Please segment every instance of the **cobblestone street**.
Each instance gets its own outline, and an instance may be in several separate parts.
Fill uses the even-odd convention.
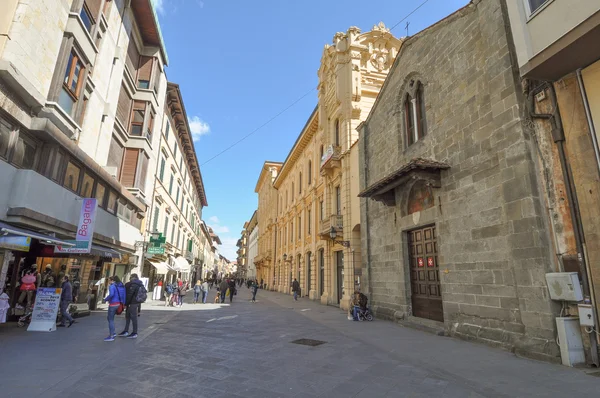
[[[107,335],[105,313],[99,311],[79,320],[73,327],[50,333],[29,333],[11,323],[0,327],[0,348],[3,358],[0,364],[2,395],[9,397],[179,397],[420,397],[433,396],[458,397],[564,397],[575,391],[579,394],[593,396],[600,390],[600,379],[585,371],[518,358],[509,353],[481,345],[434,335],[378,320],[374,322],[349,322],[343,312],[336,308],[323,306],[305,299],[295,302],[290,296],[259,290],[257,304],[249,303],[249,290],[243,287],[231,306],[185,304],[181,310],[145,303],[140,322],[140,337],[136,340],[118,339],[110,344],[101,340]],[[314,339],[326,342],[315,347],[289,343],[298,339]],[[124,319],[121,315],[117,321],[117,332],[123,328]]]

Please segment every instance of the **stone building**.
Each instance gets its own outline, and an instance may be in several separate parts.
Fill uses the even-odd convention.
[[[257,220],[259,229],[257,255],[254,258],[254,264],[256,268],[256,277],[259,282],[263,279],[270,288],[275,289],[276,285],[275,280],[275,265],[277,230],[276,226],[278,198],[276,189],[272,185],[281,168],[282,162],[265,161],[262,168],[254,191],[258,194],[258,201]]]
[[[247,223],[246,228],[248,239],[246,258],[246,277],[250,279],[256,279],[256,267],[254,264],[254,259],[258,253],[258,238],[259,234],[258,221],[258,213],[259,212],[255,211],[250,219]]]
[[[473,0],[466,6],[446,18],[405,40],[371,113],[360,127],[360,178],[363,252],[365,256],[364,284],[377,315],[444,328],[448,334],[505,348],[524,355],[552,361],[558,360],[554,320],[559,310],[549,298],[544,274],[556,269],[535,157],[536,148],[526,124],[527,109],[514,63],[514,53],[505,3],[500,0]]]
[[[151,170],[155,170],[166,87],[164,68],[168,61],[157,18],[151,0],[5,0],[0,3],[0,182],[3,188],[0,194],[0,218],[5,232],[10,230],[30,239],[27,250],[0,250],[2,262],[0,289],[4,289],[6,280],[11,290],[15,287],[19,266],[50,264],[56,274],[66,273],[86,286],[91,284],[100,290],[93,292],[99,298],[104,286],[95,282],[109,275],[126,276],[142,255],[143,227],[147,207],[151,201],[154,181]],[[96,199],[95,225],[91,247],[74,243],[82,205]]]
[[[531,119],[530,130],[539,148],[536,158],[543,177],[543,188],[546,198],[555,250],[559,270],[576,272],[583,283],[584,300],[592,304],[595,317],[593,329],[598,330],[598,309],[600,301],[600,150],[598,132],[600,128],[600,46],[600,2],[580,0],[566,2],[528,0],[507,3],[519,70],[528,96],[527,101]],[[597,335],[581,328],[586,346],[589,360],[598,366]],[[570,314],[578,315],[576,306],[567,307]]]

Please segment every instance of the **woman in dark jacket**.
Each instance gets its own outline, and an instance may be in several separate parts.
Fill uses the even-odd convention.
[[[179,293],[178,294],[178,303],[180,307],[183,305],[183,301],[187,291],[186,285],[184,283],[182,286],[178,288]]]

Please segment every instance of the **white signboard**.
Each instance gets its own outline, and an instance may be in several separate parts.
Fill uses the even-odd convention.
[[[50,332],[56,330],[56,320],[59,308],[62,289],[60,288],[39,288],[37,292],[31,320],[30,324],[27,331],[37,331]]]

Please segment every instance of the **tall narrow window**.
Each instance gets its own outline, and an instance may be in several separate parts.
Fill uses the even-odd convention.
[[[172,226],[171,235],[171,244],[175,244],[175,234],[176,222],[174,222]]]
[[[302,174],[300,171],[299,176],[299,194],[303,193],[302,192]]]
[[[324,218],[324,201],[322,200],[320,200],[319,205],[319,215],[321,222]]]
[[[83,77],[85,70],[85,68],[79,57],[75,52],[71,52],[67,65],[63,82],[63,86],[59,96],[58,102],[62,109],[70,115],[73,116],[74,105],[78,100],[80,96],[83,83]]]
[[[295,191],[294,182],[292,182],[291,191],[291,200],[293,204],[294,201]]]
[[[310,159],[308,162],[308,184],[306,185],[311,185],[312,177],[312,163]]]
[[[98,182],[96,185],[95,196],[96,200],[97,198],[98,207],[100,207],[104,208],[105,204],[105,195],[106,189],[104,185]]]
[[[166,240],[167,237],[168,228],[169,220],[168,215],[165,216],[165,217],[163,229],[163,235]]]
[[[298,225],[298,239],[300,240],[302,237],[302,227],[301,216],[299,216],[297,221]]]
[[[336,119],[334,129],[334,141],[336,146],[340,146],[340,126],[339,119]]]
[[[169,121],[167,119],[165,130],[165,139],[167,140],[169,139],[170,125]]]
[[[404,107],[404,112],[405,124],[407,140],[408,146],[412,145],[415,141],[414,127],[413,118],[412,98],[408,93],[405,98]]]
[[[154,59],[153,57],[141,56],[140,59],[137,80],[137,87],[141,89],[150,89],[150,84],[152,73]]]
[[[169,195],[172,195],[172,192],[174,180],[174,176],[172,173],[170,177],[169,188]]]
[[[335,189],[336,201],[336,213],[337,215],[341,215],[341,190],[340,186],[337,186]]]
[[[79,187],[79,183],[81,168],[73,163],[69,161],[66,168],[63,186],[69,189],[74,192],[77,192]]]
[[[160,213],[160,209],[159,207],[155,207],[153,222],[153,227],[152,232],[154,232],[158,230],[158,224]]]
[[[324,147],[322,144],[320,147],[320,161],[322,161],[324,153]]]
[[[311,235],[312,231],[311,224],[312,223],[311,210],[309,209],[307,213],[307,231],[308,235]]]
[[[160,168],[159,177],[162,183],[163,181],[164,183],[164,179],[165,167],[166,162],[164,157],[161,157],[161,161]]]
[[[423,87],[422,83],[418,82],[416,93],[416,110],[417,118],[416,118],[418,133],[418,139],[422,139],[427,133],[426,128],[425,107]]]
[[[129,121],[131,114],[130,115],[131,109],[132,99],[124,85],[121,86],[121,87],[117,105],[116,117],[124,128],[127,129]]]
[[[143,126],[144,121],[145,117],[146,109],[145,103],[141,101],[134,101],[133,106],[131,122],[130,131],[129,130],[130,135],[135,136],[142,136]]]

